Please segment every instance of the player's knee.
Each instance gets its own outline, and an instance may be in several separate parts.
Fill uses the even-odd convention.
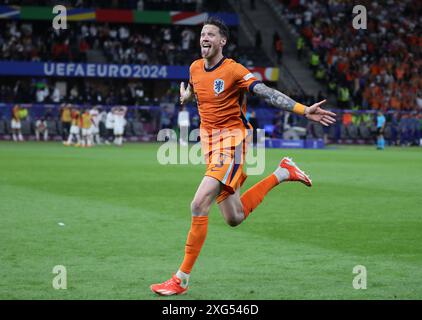
[[[206,200],[202,201],[199,199],[194,199],[191,203],[191,212],[193,213],[200,214],[204,214],[208,213],[210,205],[211,204],[208,204]]]
[[[191,212],[196,213],[200,212],[200,203],[198,201],[194,200],[191,203]]]

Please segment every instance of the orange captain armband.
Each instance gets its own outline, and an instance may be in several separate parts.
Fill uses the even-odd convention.
[[[293,108],[293,112],[297,114],[303,115],[305,114],[305,110],[306,106],[302,104],[298,103],[295,103],[295,104]]]

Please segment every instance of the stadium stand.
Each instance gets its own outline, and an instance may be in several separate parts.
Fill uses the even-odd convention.
[[[39,61],[72,62],[97,62],[120,63],[154,64],[171,65],[187,65],[194,59],[199,57],[197,48],[200,26],[170,26],[118,24],[74,22],[68,30],[55,30],[47,20],[35,23],[0,20],[0,45],[2,49],[0,53],[0,60]],[[267,66],[269,62],[261,52],[253,47],[240,47],[236,44],[237,34],[236,28],[231,28],[232,40],[226,51],[228,55],[250,66]]]
[[[420,96],[422,85],[421,77],[422,57],[422,43],[420,17],[422,2],[409,0],[404,1],[392,0],[388,1],[388,5],[382,5],[372,1],[360,1],[359,3],[367,8],[368,21],[367,30],[357,30],[353,28],[351,16],[344,13],[353,11],[354,3],[341,1],[309,1],[279,0],[283,5],[285,15],[290,23],[305,40],[310,50],[308,59],[310,67],[315,69],[314,75],[322,74],[321,81],[327,84],[327,89],[331,89],[338,97],[338,103],[345,108],[395,110],[415,110],[421,107],[417,100]],[[329,84],[333,84],[333,89],[328,87]]]
[[[308,51],[306,62],[314,72],[314,76],[326,90],[337,98],[334,109],[340,108],[338,126],[326,130],[318,125],[310,124],[295,115],[286,118],[257,97],[249,96],[250,110],[255,110],[259,125],[273,128],[274,132],[267,132],[268,137],[282,134],[288,127],[307,127],[307,138],[323,139],[327,142],[372,143],[374,132],[374,113],[360,111],[381,109],[386,113],[388,123],[386,135],[392,144],[416,144],[420,135],[420,112],[408,114],[404,111],[418,111],[422,108],[421,49],[420,26],[417,22],[421,3],[409,1],[394,1],[386,8],[364,1],[368,8],[368,14],[379,17],[368,24],[368,32],[358,32],[351,27],[350,21],[346,24],[344,13],[352,8],[341,1],[309,1],[279,0],[284,15],[292,26],[302,35]],[[161,22],[145,23],[137,21],[71,21],[69,29],[59,31],[52,29],[51,21],[31,18],[29,14],[27,20],[0,19],[0,62],[98,63],[113,65],[176,66],[187,67],[199,54],[197,46],[201,24],[172,24]],[[113,105],[129,105],[130,109],[126,137],[153,136],[160,127],[160,118],[165,104],[172,104],[170,125],[175,127],[180,78],[155,79],[130,77],[83,77],[20,75],[0,76],[0,111],[4,115],[0,127],[0,137],[10,133],[9,122],[11,109],[16,102],[30,108],[29,124],[24,126],[23,133],[27,135],[34,133],[33,122],[40,116],[48,117],[49,135],[59,137],[62,130],[56,109],[64,102],[79,105],[104,105],[106,110]],[[189,11],[195,17],[202,12],[240,15],[237,7],[233,7],[222,1],[167,0],[145,1],[92,1],[77,0],[62,2],[66,6],[88,10],[160,10],[162,16],[173,10]],[[231,42],[224,53],[250,68],[274,68],[274,61],[256,41],[246,46],[239,24],[230,25]],[[324,98],[325,92],[320,91],[316,97],[301,90],[279,88],[294,99],[309,105]],[[53,6],[55,1],[9,1],[4,2],[6,10],[12,5]],[[351,123],[343,124],[344,113],[353,115]],[[198,117],[194,105],[188,105],[191,117]],[[394,18],[394,12],[400,12],[400,20]],[[381,21],[383,17],[390,22],[390,26]],[[275,86],[271,79],[262,79]],[[289,74],[291,80],[295,75]]]

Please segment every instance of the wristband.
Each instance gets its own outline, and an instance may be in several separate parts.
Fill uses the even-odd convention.
[[[306,106],[303,106],[305,105],[299,103],[295,103],[294,107],[293,108],[293,112],[297,114],[303,115],[305,114],[305,110]]]

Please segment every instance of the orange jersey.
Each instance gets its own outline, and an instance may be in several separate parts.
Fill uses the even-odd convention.
[[[88,129],[90,128],[92,123],[91,120],[91,114],[90,116],[89,112],[85,112],[81,115],[80,120],[80,127],[84,129]]]
[[[80,112],[76,110],[73,110],[71,113],[72,123],[71,121],[72,125],[77,126],[79,125]]]
[[[247,177],[243,170],[243,162],[245,158],[248,134],[246,130],[252,128],[245,117],[246,109],[246,92],[251,91],[256,84],[260,82],[248,69],[231,59],[224,58],[211,69],[205,69],[205,59],[195,60],[190,67],[190,84],[196,97],[201,121],[201,130],[200,134],[202,150],[207,164],[205,175],[213,177],[221,182],[225,186],[217,197],[217,202],[220,203],[236,191],[243,183]]]
[[[219,129],[245,129],[250,127],[245,117],[246,109],[246,91],[251,91],[256,84],[260,82],[251,72],[242,65],[231,59],[224,58],[216,65],[210,69],[205,69],[205,59],[199,59],[193,62],[190,67],[190,84],[196,96],[201,122],[201,128],[206,130]]]
[[[61,121],[64,122],[71,122],[72,118],[71,115],[71,109],[69,107],[65,107],[62,109],[61,116]]]
[[[21,110],[19,106],[15,105],[12,110],[12,116],[16,121],[20,121],[20,110]]]

